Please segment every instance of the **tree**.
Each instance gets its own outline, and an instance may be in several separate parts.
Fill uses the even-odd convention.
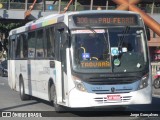
[[[27,22],[25,21],[19,21],[17,22],[9,20],[4,20],[6,21],[1,20],[0,23],[0,40],[1,38],[0,45],[0,59],[5,58],[6,58],[6,54],[3,53],[7,53],[8,49],[7,45],[8,47],[8,38],[7,40],[9,33],[9,31],[13,29],[21,26],[25,24]]]

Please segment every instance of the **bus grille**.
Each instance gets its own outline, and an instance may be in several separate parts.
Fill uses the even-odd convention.
[[[125,96],[121,97],[121,100],[117,101],[111,101],[107,100],[107,97],[100,97],[94,98],[94,101],[98,103],[99,104],[112,103],[122,103],[129,102],[130,101],[132,96]]]
[[[98,85],[112,85],[115,84],[113,85],[120,84],[130,84],[135,82],[139,80],[139,78],[135,77],[128,77],[130,78],[126,77],[128,78],[91,78],[87,81],[89,84]]]

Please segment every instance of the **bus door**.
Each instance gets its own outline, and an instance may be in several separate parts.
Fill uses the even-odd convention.
[[[66,98],[66,94],[68,89],[67,74],[67,71],[66,64],[67,66],[66,61],[66,52],[67,44],[64,42],[66,38],[65,37],[64,29],[56,31],[58,32],[57,35],[59,39],[56,40],[57,43],[58,41],[57,45],[59,45],[57,49],[58,51],[57,53],[58,61],[62,62],[61,63],[61,82],[60,86],[61,85],[60,89],[62,98],[62,102],[65,102]]]
[[[8,68],[8,80],[9,86],[12,88],[10,89],[14,89],[15,91],[16,87],[15,72],[15,42],[16,36],[14,35],[10,37],[9,42],[9,46],[10,50],[9,48],[9,53]]]
[[[63,100],[66,99],[67,85],[68,87],[67,80],[67,75],[66,60],[66,47],[63,42],[60,47],[60,52],[61,66],[62,70],[61,68],[62,74],[62,96]],[[63,36],[64,35],[61,35],[61,39],[64,39]]]

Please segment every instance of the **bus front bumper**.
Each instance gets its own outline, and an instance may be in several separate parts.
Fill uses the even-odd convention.
[[[140,90],[135,91],[128,93],[106,94],[99,94],[83,92],[76,89],[77,88],[72,89],[72,90],[69,95],[69,107],[74,108],[91,107],[97,107],[112,106],[116,106],[123,105],[121,106],[127,105],[146,104],[150,104],[152,100],[152,93],[151,86],[149,86],[145,88]],[[117,96],[121,98],[117,100],[108,100],[108,96]]]

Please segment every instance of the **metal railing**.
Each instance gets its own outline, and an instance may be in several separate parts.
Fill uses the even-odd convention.
[[[28,3],[26,6],[25,3],[19,2],[1,2],[0,0],[0,9],[7,9],[7,10],[9,9],[24,10],[28,9],[31,4],[32,3]],[[59,7],[58,9],[59,5],[47,4],[45,4],[45,5],[41,3],[36,3],[33,9],[34,10],[49,11],[58,11]],[[90,5],[80,5],[78,4],[77,6],[73,5],[70,6],[68,11],[75,11],[88,10],[92,9],[90,7]],[[145,12],[150,13],[152,12],[152,7],[141,7],[140,9],[144,10]],[[116,8],[116,6],[100,6],[102,10],[108,9],[111,10]],[[154,13],[160,13],[160,7],[154,7],[153,12]],[[61,5],[61,10],[62,12],[64,8],[65,8],[67,4],[63,4],[65,5]],[[93,6],[92,10],[96,10],[98,6]]]
[[[139,8],[147,13],[152,13],[152,7],[141,7]],[[160,7],[154,7],[153,9],[153,13],[160,13]]]

